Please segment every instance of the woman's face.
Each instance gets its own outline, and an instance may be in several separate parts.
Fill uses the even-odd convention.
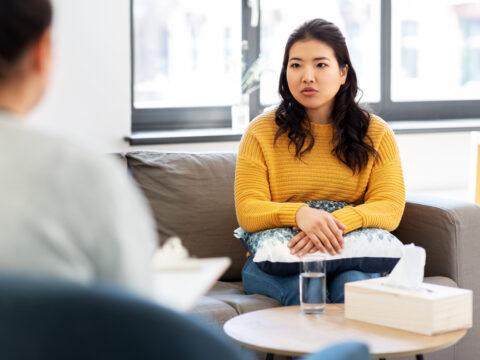
[[[307,114],[311,117],[317,113],[330,118],[333,107],[335,97],[341,85],[345,83],[348,71],[347,66],[340,68],[336,59],[334,51],[330,46],[321,41],[312,39],[295,42],[290,49],[286,75],[289,89],[295,99],[305,107]]]

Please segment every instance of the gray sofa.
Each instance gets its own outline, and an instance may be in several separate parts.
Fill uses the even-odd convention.
[[[222,324],[229,319],[242,313],[281,305],[275,300],[261,295],[246,295],[241,284],[241,270],[246,258],[246,252],[240,241],[233,236],[233,230],[239,226],[236,220],[233,191],[236,153],[171,153],[148,151],[133,151],[120,154],[128,168],[151,204],[156,220],[159,236],[163,240],[172,235],[179,236],[192,255],[199,257],[229,256],[232,260],[232,265],[217,284],[200,302],[194,311],[211,323]],[[475,295],[480,287],[480,208],[471,203],[408,194],[405,212],[400,225],[394,233],[403,243],[413,243],[426,249],[427,257],[425,272],[425,281],[451,286],[457,286],[473,290]],[[479,299],[474,296],[473,312],[474,316],[473,327],[458,344],[448,349],[427,355],[426,359],[477,359],[480,352],[480,326]]]

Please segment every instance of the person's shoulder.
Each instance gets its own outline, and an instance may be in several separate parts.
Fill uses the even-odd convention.
[[[276,109],[272,109],[264,112],[253,119],[249,126],[248,130],[255,132],[261,132],[267,130],[271,130],[276,128],[275,118],[276,114]]]
[[[382,154],[387,149],[391,149],[387,151],[389,151],[393,149],[397,149],[396,140],[394,133],[389,124],[384,120],[378,116],[374,115],[371,115],[371,119],[369,127],[368,134],[372,140],[376,149]]]
[[[251,121],[245,133],[248,136],[252,136],[258,139],[266,139],[270,140],[270,138],[274,137],[278,127],[275,121],[276,108],[271,110],[268,110],[259,115]]]
[[[391,130],[391,129],[388,123],[379,116],[374,114],[370,114],[370,123],[369,128],[376,131],[381,131],[383,132]]]
[[[370,114],[370,122],[368,132],[370,136],[384,136],[385,134],[389,134],[393,135],[393,132],[389,124],[379,116],[372,114]]]
[[[42,142],[44,151],[57,154],[56,157],[58,162],[58,166],[67,169],[75,168],[77,173],[80,171],[86,172],[86,175],[90,173],[99,173],[110,172],[111,170],[116,171],[116,166],[109,161],[107,155],[106,155],[95,149],[80,142],[52,133],[43,133],[37,132],[35,136],[37,137],[37,141]]]
[[[65,158],[75,152],[75,147],[62,137],[47,130],[35,127],[18,119],[7,122],[2,122],[0,127],[2,139],[1,144],[9,154],[10,157],[14,158],[18,161],[23,161],[27,164],[35,162],[39,164],[39,168],[56,168],[67,162]]]
[[[124,191],[130,190],[131,184],[127,181],[128,177],[127,169],[122,169],[119,160],[115,158],[113,154],[103,153],[79,143],[75,143],[65,139],[58,139],[58,144],[59,148],[63,149],[63,156],[59,164],[69,175],[72,181],[78,182],[80,186],[85,186],[89,184],[95,189],[105,195],[114,197]],[[80,175],[82,180],[77,180]]]
[[[112,155],[107,155],[84,144],[76,142],[50,130],[28,126],[24,123],[0,123],[0,149],[3,155],[0,159],[0,165],[9,170],[7,174],[10,182],[18,181],[29,189],[39,194],[39,198],[49,198],[50,207],[51,211],[59,213],[66,218],[69,214],[80,213],[91,221],[96,218],[100,218],[99,213],[108,211],[118,203],[136,196],[138,192],[129,176],[126,168],[122,168],[119,161]]]
[[[60,187],[65,186],[69,187],[77,184],[90,185],[94,188],[101,187],[107,190],[110,188],[112,183],[122,183],[122,175],[127,174],[122,172],[120,165],[113,158],[113,154],[110,160],[107,155],[58,134],[42,129],[25,126],[19,126],[14,129],[15,137],[21,140],[22,143],[28,143],[30,148],[35,150],[34,152],[30,151],[24,151],[19,155],[28,163],[37,163],[39,169],[44,173],[50,174],[52,181],[52,186],[56,186]]]

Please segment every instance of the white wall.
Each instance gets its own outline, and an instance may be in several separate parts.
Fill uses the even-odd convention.
[[[34,124],[48,127],[88,146],[96,148],[106,153],[134,149],[121,139],[130,133],[130,75],[129,0],[54,0],[55,11],[54,34],[54,63],[51,86],[44,101],[31,116]],[[400,149],[408,191],[431,192],[450,192],[451,196],[462,197],[466,194],[470,151],[469,133],[441,133],[437,134],[400,135],[397,137]],[[234,142],[214,143],[181,144],[141,147],[135,148],[183,151],[235,151],[238,144]]]
[[[469,183],[469,177],[470,155],[471,150],[470,143],[470,133],[464,132],[456,133],[419,134],[409,135],[398,135],[397,140],[400,150],[406,183],[407,191],[413,191],[438,195],[443,191],[447,195],[463,199],[467,199],[467,190]]]
[[[118,151],[126,144],[121,139],[130,132],[130,100],[129,5],[129,0],[54,0],[54,61],[51,85],[45,100],[32,116],[35,123],[42,123],[64,134],[88,145],[97,147],[105,151]]]

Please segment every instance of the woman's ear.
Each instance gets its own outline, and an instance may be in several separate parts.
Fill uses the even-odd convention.
[[[48,75],[50,69],[51,53],[51,32],[48,28],[40,37],[38,41],[34,44],[33,53],[33,66],[35,71],[39,74],[44,75]]]
[[[344,67],[340,67],[340,75],[342,79],[342,84],[343,86],[346,82],[347,77],[349,68],[347,63]]]

